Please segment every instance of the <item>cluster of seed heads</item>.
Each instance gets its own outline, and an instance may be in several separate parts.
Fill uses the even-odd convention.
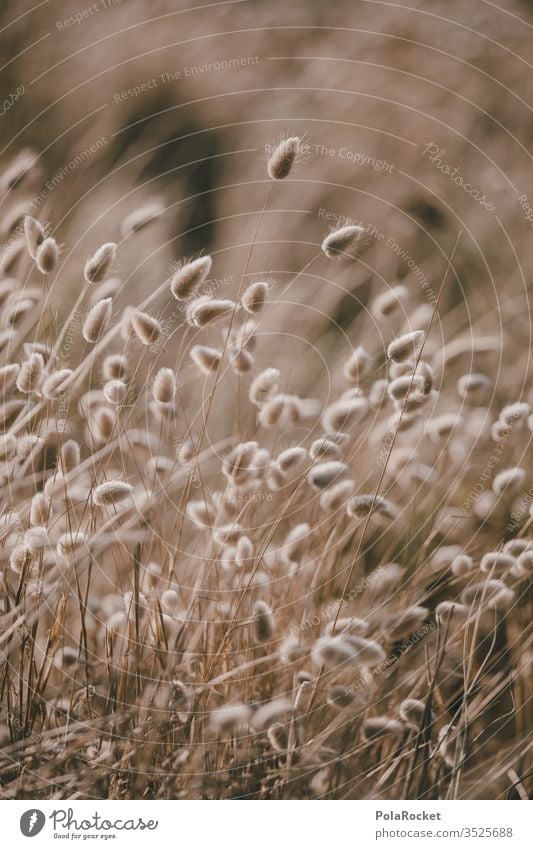
[[[154,775],[174,774],[190,759],[191,773],[198,772],[192,746],[217,744],[235,773],[266,763],[279,782],[301,771],[315,776],[308,785],[329,792],[331,773],[322,764],[343,757],[348,736],[371,773],[413,762],[418,744],[430,753],[428,768],[438,785],[459,762],[495,687],[508,674],[509,653],[496,654],[506,634],[523,623],[522,598],[533,574],[533,543],[526,534],[532,514],[529,472],[521,442],[533,428],[530,401],[512,401],[494,418],[490,404],[494,380],[461,360],[465,351],[456,346],[450,359],[463,369],[449,378],[431,334],[432,317],[411,286],[397,280],[368,304],[369,332],[357,325],[341,357],[329,362],[328,387],[314,373],[301,380],[280,343],[263,342],[280,284],[245,273],[231,298],[209,294],[216,263],[207,253],[175,264],[169,277],[139,305],[121,306],[121,279],[110,275],[127,262],[126,246],[165,214],[164,203],[154,200],[125,216],[116,239],[98,246],[80,267],[80,291],[62,329],[47,325],[50,290],[61,276],[59,243],[52,227],[15,208],[12,219],[22,223],[21,238],[3,249],[0,286],[0,474],[6,497],[0,519],[0,598],[3,633],[20,637],[20,663],[40,693],[34,705],[24,687],[13,700],[11,675],[3,677],[12,702],[46,730],[75,719],[87,721],[91,763],[114,763],[118,775],[129,768],[92,720],[131,702],[119,737],[152,742],[157,732],[178,743],[161,753]],[[323,237],[321,259],[332,275],[373,252],[372,230],[363,224],[340,227]],[[302,138],[290,135],[276,146],[266,165],[274,193],[302,157]],[[453,512],[470,487],[476,496],[462,518],[469,528],[458,541]],[[31,166],[23,156],[3,177],[4,186],[15,189]],[[80,308],[84,316],[66,357],[64,338]],[[486,461],[495,443],[509,443],[506,461]],[[425,543],[421,535],[430,509],[435,511]],[[472,661],[452,665],[462,646]],[[169,331],[167,313],[184,316]],[[70,698],[58,696],[64,682]]]

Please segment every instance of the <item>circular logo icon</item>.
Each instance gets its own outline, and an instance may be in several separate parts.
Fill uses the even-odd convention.
[[[23,813],[20,819],[20,829],[23,835],[27,837],[33,837],[40,833],[44,826],[46,820],[45,815],[41,810],[35,809],[30,809]]]

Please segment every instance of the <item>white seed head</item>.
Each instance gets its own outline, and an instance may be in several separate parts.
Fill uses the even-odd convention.
[[[367,375],[372,365],[373,359],[363,346],[358,346],[352,353],[350,357],[344,366],[343,373],[346,379],[353,383],[358,384],[362,378]]]
[[[311,542],[311,529],[308,523],[300,523],[291,529],[287,535],[281,548],[281,553],[283,562],[290,566],[301,561],[309,549]]]
[[[420,700],[411,698],[407,698],[401,702],[399,709],[399,713],[402,720],[410,727],[418,731],[422,727],[426,714],[426,708],[424,703]],[[430,723],[434,721],[434,717],[431,713],[428,718]]]
[[[454,558],[450,566],[451,572],[457,577],[461,577],[472,572],[473,568],[473,559],[468,555],[461,553]]]
[[[212,504],[203,500],[189,501],[186,507],[186,515],[199,527],[209,527],[214,524],[216,517],[216,513]]]
[[[322,490],[335,484],[339,479],[347,473],[348,469],[347,465],[339,461],[330,461],[315,465],[311,468],[308,474],[308,480],[311,485],[318,490]]]
[[[105,398],[110,404],[119,405],[123,403],[126,398],[128,386],[120,379],[114,379],[105,383],[103,387],[103,391]]]
[[[407,333],[392,341],[389,345],[387,350],[387,354],[390,359],[397,363],[401,363],[416,356],[422,347],[425,335],[424,331],[419,330]]]
[[[254,362],[253,355],[243,348],[240,348],[236,346],[230,346],[229,353],[230,361],[232,370],[237,374],[243,374],[248,372],[252,369]]]
[[[172,276],[170,282],[171,291],[174,297],[178,300],[187,300],[199,287],[205,283],[212,267],[212,258],[209,256],[203,256],[184,264],[177,269]]]
[[[381,320],[392,315],[399,310],[408,296],[408,289],[403,285],[398,285],[388,290],[375,298],[371,307],[371,312],[376,319]]]
[[[121,226],[121,234],[124,238],[141,230],[161,215],[164,210],[163,204],[159,201],[155,200],[147,203],[138,209],[131,212],[123,219]]]
[[[44,396],[49,399],[53,399],[64,393],[70,386],[73,373],[72,369],[64,368],[51,373],[48,377],[44,379],[41,389]]]
[[[355,398],[337,401],[327,407],[323,415],[321,420],[324,430],[329,431],[341,432],[352,427],[362,419],[366,414],[368,410],[368,400],[362,396],[357,396]]]
[[[368,228],[358,225],[348,225],[337,229],[328,234],[323,241],[322,245],[322,249],[325,255],[329,258],[357,259],[371,246],[373,240]]]
[[[45,230],[41,223],[28,214],[24,216],[24,233],[28,252],[31,258],[35,260],[37,251],[40,246],[46,237]]]
[[[34,526],[46,526],[51,515],[51,504],[49,498],[42,492],[35,494],[31,500],[30,511],[30,523]]]
[[[186,318],[187,322],[192,326],[201,328],[219,321],[229,321],[237,306],[231,299],[215,299],[208,296],[202,296],[190,302],[187,309]]]
[[[480,562],[480,571],[498,578],[511,571],[515,563],[515,557],[508,553],[501,551],[494,551],[484,554]]]
[[[161,334],[161,328],[160,324],[155,318],[148,314],[140,311],[137,311],[132,314],[130,319],[131,323],[131,328],[138,339],[143,345],[148,346],[157,342]]]
[[[275,631],[275,625],[273,615],[270,607],[263,600],[259,600],[253,605],[252,616],[252,631],[254,642],[259,643],[265,643],[271,640]]]
[[[363,722],[362,731],[362,736],[366,741],[370,741],[390,736],[397,737],[402,735],[404,728],[402,724],[398,721],[385,716],[375,716],[377,717],[368,718]]]
[[[74,471],[80,465],[80,449],[79,445],[75,440],[71,439],[66,441],[61,447],[58,457],[58,469],[61,475],[66,476],[70,472]]]
[[[252,542],[248,536],[242,535],[237,540],[235,551],[235,561],[239,567],[249,566],[250,565],[249,561],[253,559],[254,553],[254,547]]]
[[[85,279],[89,284],[101,282],[106,275],[111,264],[115,260],[117,245],[113,241],[102,245],[85,264],[84,271],[84,275]]]
[[[523,491],[526,479],[526,473],[524,469],[520,467],[513,467],[502,471],[494,478],[492,486],[493,492],[498,496],[509,496],[517,494]]]
[[[296,136],[283,139],[276,147],[270,155],[267,166],[268,173],[271,178],[276,181],[285,179],[289,175],[292,168],[300,153],[300,146],[301,142],[299,137]]]
[[[190,352],[190,357],[201,372],[207,375],[217,371],[222,361],[222,353],[217,349],[207,346],[197,345],[192,348]]]
[[[270,726],[267,731],[267,737],[274,751],[281,753],[286,752],[289,747],[289,737],[287,729],[284,724],[277,722]]]
[[[152,386],[152,393],[155,400],[160,403],[169,403],[174,401],[177,387],[175,373],[169,368],[161,368],[157,373]]]
[[[247,724],[251,716],[252,712],[250,707],[241,703],[229,703],[212,711],[210,715],[210,727],[217,733],[232,733],[236,731]]]
[[[278,465],[282,472],[286,473],[290,471],[295,471],[306,463],[308,458],[308,455],[305,449],[299,446],[294,446],[294,447],[286,449],[279,454],[277,458]]]
[[[321,493],[320,500],[320,506],[327,511],[337,511],[344,507],[353,494],[355,489],[355,483],[351,480],[345,480],[337,483],[331,486]]]
[[[83,338],[90,343],[96,343],[105,331],[110,321],[112,309],[112,298],[107,298],[99,301],[91,308],[85,319],[82,330]]]
[[[492,384],[491,380],[485,374],[479,373],[468,373],[460,377],[457,383],[457,391],[461,398],[468,399],[477,398],[481,395],[485,394],[490,388]]]
[[[20,575],[30,567],[34,561],[34,553],[30,547],[22,543],[14,548],[10,555],[9,562],[10,569],[17,575]]]
[[[275,368],[267,368],[258,375],[253,381],[250,387],[249,394],[249,398],[252,404],[259,406],[267,401],[272,395],[276,393],[278,388],[277,383],[280,376],[280,371]]]
[[[130,498],[133,492],[133,487],[128,483],[118,480],[112,480],[99,485],[95,489],[93,493],[93,500],[96,505],[101,507],[106,506],[119,504]]]
[[[34,353],[26,360],[22,364],[18,374],[16,384],[18,390],[24,393],[29,393],[38,388],[43,374],[44,366],[44,361],[42,355],[38,353]]]
[[[127,378],[128,371],[127,366],[127,360],[125,356],[116,354],[118,355],[111,355],[105,358],[102,364],[102,375],[105,381],[108,381],[117,379],[125,381]]]
[[[245,311],[252,315],[260,312],[264,305],[269,288],[267,283],[262,281],[257,281],[248,286],[244,292],[241,299],[241,304]]]
[[[35,258],[35,262],[38,269],[42,274],[50,274],[55,270],[59,257],[59,249],[56,240],[52,237],[47,237],[41,242],[36,251]]]

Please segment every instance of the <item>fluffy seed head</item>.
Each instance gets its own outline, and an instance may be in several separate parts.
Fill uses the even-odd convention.
[[[312,467],[308,474],[309,483],[315,488],[319,490],[325,489],[338,481],[338,479],[347,473],[348,469],[347,465],[339,461],[331,461],[318,464]]]
[[[410,727],[417,730],[421,728],[425,714],[425,703],[416,699],[408,698],[401,702],[399,709],[399,713],[402,720]]]
[[[219,350],[207,346],[197,345],[192,348],[190,352],[190,356],[193,361],[200,371],[207,375],[211,373],[216,372],[219,367],[222,360],[222,354]]]
[[[358,346],[352,353],[350,357],[344,366],[343,373],[346,379],[356,384],[367,374],[371,367],[372,363],[372,357],[363,346]]]
[[[231,733],[246,725],[251,716],[252,711],[250,707],[241,703],[229,703],[212,711],[210,715],[210,725],[213,730],[218,733]]]
[[[43,373],[44,365],[44,361],[42,355],[35,353],[22,363],[16,382],[18,390],[24,393],[29,393],[36,389],[39,385]]]
[[[212,258],[209,256],[202,256],[179,267],[171,277],[170,286],[173,296],[179,301],[188,299],[207,279],[212,267]]]
[[[338,482],[321,493],[320,500],[320,506],[327,511],[335,511],[341,509],[351,497],[355,489],[355,483],[351,480],[347,480]]]
[[[242,296],[241,303],[246,312],[253,314],[260,312],[264,305],[268,291],[268,284],[262,281],[258,281],[247,287]]]
[[[174,372],[169,368],[161,368],[157,373],[153,383],[152,392],[154,399],[160,403],[169,403],[174,400],[176,392],[176,380]]]
[[[240,443],[229,452],[224,459],[222,466],[222,470],[225,475],[230,481],[238,483],[246,479],[250,473],[250,468],[258,447],[257,442],[253,441]]]
[[[34,526],[46,526],[49,520],[51,513],[51,506],[50,501],[44,493],[41,492],[34,495],[31,501],[30,510],[30,524]]]
[[[387,635],[391,641],[395,641],[407,638],[417,631],[424,624],[429,612],[426,608],[414,605],[398,615],[392,616],[387,623]]]
[[[249,398],[252,404],[259,406],[267,401],[271,396],[277,392],[277,381],[280,376],[280,371],[275,368],[267,368],[258,375],[253,381],[250,387],[249,394]]]
[[[515,563],[515,557],[508,553],[501,551],[487,552],[482,558],[480,562],[480,571],[484,573],[499,577],[512,570]]]
[[[387,350],[387,354],[390,359],[397,363],[401,363],[416,356],[420,350],[425,336],[424,331],[419,330],[407,333],[392,341],[389,345]]]
[[[24,233],[28,252],[31,258],[35,260],[37,251],[40,246],[46,237],[44,228],[39,221],[29,215],[24,215]]]
[[[117,245],[113,241],[102,245],[85,264],[84,271],[84,275],[85,279],[89,284],[101,282],[106,275],[111,264],[115,260]]]
[[[11,553],[9,561],[10,568],[16,575],[20,575],[30,567],[34,560],[34,552],[27,544],[22,544],[15,547]]]
[[[116,379],[125,380],[127,376],[127,362],[126,357],[119,355],[110,355],[104,359],[102,366],[102,374],[105,381],[115,380]]]
[[[248,561],[252,560],[254,553],[254,547],[252,541],[245,535],[239,537],[236,544],[235,559],[238,566],[241,567],[248,565]]]
[[[297,158],[300,151],[300,138],[295,136],[283,140],[279,143],[271,154],[268,161],[267,168],[269,176],[274,180],[283,180],[288,176]]]
[[[286,449],[279,454],[277,458],[277,462],[281,471],[285,473],[291,471],[295,470],[307,462],[307,453],[304,448],[295,445],[294,447]]]
[[[102,506],[115,505],[120,503],[131,497],[134,488],[128,483],[118,480],[108,481],[96,487],[93,493],[93,501],[98,506]]]
[[[334,667],[348,663],[363,666],[374,667],[385,661],[386,654],[378,643],[357,636],[344,633],[333,636],[323,636],[313,644],[311,655],[314,665],[319,668],[323,666]]]
[[[86,534],[80,531],[72,531],[61,535],[57,543],[57,553],[62,557],[67,558],[75,555],[79,555],[83,549],[86,549],[88,541]]]
[[[482,606],[486,606],[492,608],[506,608],[512,603],[515,594],[502,580],[494,578],[472,584],[463,590],[461,594],[461,600],[465,605]]]
[[[502,471],[494,478],[492,486],[493,492],[498,496],[504,495],[508,496],[520,493],[524,488],[526,477],[526,473],[524,469],[520,467],[513,467]]]
[[[161,603],[164,609],[172,612],[176,612],[179,608],[179,598],[178,594],[175,590],[171,589],[167,589],[162,593],[161,598]]]
[[[235,346],[231,346],[229,352],[231,367],[236,374],[243,374],[248,372],[252,369],[254,362],[253,356],[249,352],[242,348]]]
[[[41,389],[44,396],[49,399],[52,399],[58,396],[64,392],[70,384],[73,373],[72,369],[64,368],[51,373],[43,382]]]
[[[288,565],[292,565],[301,561],[309,548],[311,541],[311,527],[306,523],[301,523],[292,528],[286,537],[281,550],[283,561]]]
[[[533,570],[533,550],[528,550],[521,552],[511,570],[512,574],[516,577],[521,578],[526,578],[531,577]]]
[[[127,394],[127,385],[121,380],[116,379],[106,382],[103,388],[103,392],[106,399],[110,404],[118,405],[123,403]]]
[[[56,268],[59,256],[59,249],[56,240],[52,237],[47,237],[41,242],[36,251],[35,258],[35,262],[38,269],[42,274],[51,274]]]
[[[325,255],[329,258],[357,259],[369,248],[372,243],[372,238],[367,228],[359,225],[348,225],[335,230],[327,235],[322,244],[322,249]]]
[[[275,629],[275,624],[271,609],[264,601],[259,600],[253,605],[252,616],[252,632],[254,641],[259,644],[268,642],[272,639]]]
[[[362,735],[365,740],[369,741],[389,736],[400,736],[403,732],[403,727],[401,723],[386,716],[379,716],[366,719],[363,724],[362,731]]]
[[[96,409],[89,418],[89,426],[94,439],[101,444],[108,442],[112,435],[117,421],[116,414],[114,410],[108,407],[103,406]]]
[[[286,752],[289,746],[289,737],[287,729],[284,724],[277,722],[270,726],[267,731],[267,737],[274,751],[281,753]]]
[[[42,448],[44,445],[44,439],[34,434],[25,434],[17,439],[16,451],[19,458],[23,460],[27,459],[34,451],[38,447]]]
[[[124,219],[121,225],[121,235],[125,238],[134,233],[138,232],[162,214],[164,208],[162,203],[158,201],[152,201],[127,215]]]
[[[324,412],[321,421],[325,431],[341,432],[352,427],[364,417],[368,410],[368,401],[363,396],[359,396],[352,399],[340,400],[328,406]]]
[[[457,390],[460,397],[467,399],[478,396],[486,392],[490,387],[492,382],[485,374],[479,373],[468,373],[460,377],[457,383]]]
[[[87,315],[83,324],[82,333],[85,340],[90,343],[95,343],[104,333],[110,321],[112,309],[112,298],[105,298],[96,303],[90,310]]]
[[[451,571],[457,578],[468,574],[473,570],[473,561],[471,557],[463,553],[455,557],[450,566]]]
[[[408,295],[408,289],[403,285],[398,285],[376,297],[372,305],[371,310],[375,318],[379,319],[383,319],[393,314],[401,308],[402,304],[406,299]]]
[[[148,346],[157,342],[161,334],[161,328],[160,324],[155,318],[148,314],[140,311],[136,311],[132,315],[130,320],[132,329],[138,339],[143,345]]]
[[[210,503],[203,500],[189,501],[186,508],[187,515],[198,527],[209,527],[213,525],[216,518],[216,514],[214,508]]]
[[[208,296],[202,296],[192,301],[191,301],[187,309],[186,317],[189,324],[199,328],[221,321],[229,320],[236,308],[236,304],[231,299],[215,299]]]
[[[66,441],[61,447],[58,457],[58,469],[63,476],[66,476],[70,472],[74,471],[80,464],[80,449],[79,445],[75,440],[71,439]]]

